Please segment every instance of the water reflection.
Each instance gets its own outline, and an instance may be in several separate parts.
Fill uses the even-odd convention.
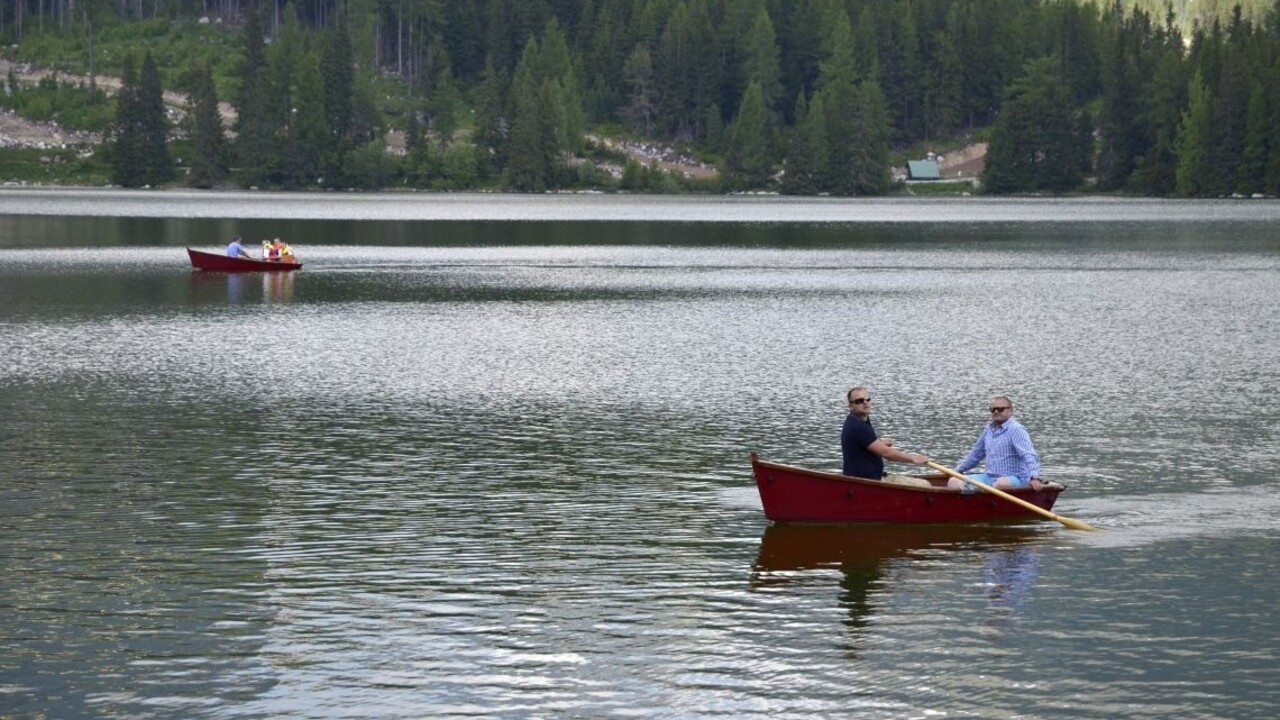
[[[217,273],[193,271],[189,275],[188,283],[189,301],[195,304],[219,304],[240,305],[248,303],[279,304],[291,304],[294,300],[295,273],[278,272],[256,273]]]
[[[870,617],[883,603],[880,597],[892,590],[890,572],[898,563],[936,558],[939,553],[977,553],[982,559],[981,575],[988,607],[997,622],[1007,619],[1023,606],[1039,573],[1038,541],[1042,527],[1038,525],[859,525],[817,526],[781,524],[766,527],[751,577],[753,590],[775,590],[805,578],[805,571],[836,569],[841,573],[839,603],[849,612],[845,624],[858,632],[868,625]]]
[[[987,591],[988,606],[996,620],[1005,620],[1023,607],[1039,575],[1040,565],[1039,547],[1034,545],[1021,546],[990,551],[985,554],[982,572]]]
[[[267,303],[288,303],[293,301],[293,284],[295,272],[271,272],[262,274],[263,292],[264,298]]]

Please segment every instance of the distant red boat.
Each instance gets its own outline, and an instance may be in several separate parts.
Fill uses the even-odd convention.
[[[302,263],[298,262],[257,260],[257,259],[234,258],[220,253],[210,253],[186,248],[193,268],[204,271],[217,272],[285,272],[296,271],[302,267]]]
[[[766,517],[773,522],[834,523],[972,523],[1028,519],[1040,519],[1040,515],[999,497],[983,492],[966,492],[947,488],[947,476],[939,473],[910,476],[915,484],[897,483],[846,476],[838,473],[817,471],[760,460],[756,453],[751,453],[752,467]],[[1038,492],[1027,488],[1005,492],[1049,511],[1065,486],[1047,481]]]

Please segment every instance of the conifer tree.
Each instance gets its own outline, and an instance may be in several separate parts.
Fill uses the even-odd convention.
[[[933,36],[934,51],[922,83],[923,102],[922,113],[922,127],[923,139],[928,140],[938,137],[946,137],[960,127],[963,103],[962,94],[963,71],[960,53],[956,43],[954,23],[958,22],[956,9],[954,5],[948,10],[946,28],[935,32]]]
[[[748,84],[753,81],[760,85],[763,104],[770,113],[775,113],[783,91],[779,53],[774,26],[767,11],[761,6],[745,39],[742,64]]]
[[[819,183],[821,191],[839,195],[856,195],[856,183],[854,177],[854,151],[858,102],[857,80],[858,74],[853,55],[852,29],[843,9],[837,9],[828,18],[832,24],[827,37],[829,53],[821,65],[818,90],[810,113],[815,115],[815,108],[821,106],[824,115],[828,154]]]
[[[1280,139],[1273,137],[1270,143],[1266,168],[1263,185],[1264,191],[1270,195],[1280,195]],[[1273,128],[1280,127],[1280,56],[1273,63],[1266,75],[1269,83],[1269,126]],[[1277,0],[1277,5],[1274,11],[1275,21],[1269,25],[1274,36],[1280,37],[1280,0]]]
[[[717,103],[712,103],[704,112],[703,128],[704,136],[702,145],[713,152],[722,152],[726,141],[726,133],[720,108]]]
[[[869,75],[871,79],[877,80],[888,108],[894,136],[901,141],[920,135],[923,122],[919,109],[921,69],[917,22],[911,4],[905,0],[894,0],[882,16],[876,36],[879,40],[877,51],[879,76]]]
[[[480,165],[482,176],[489,176],[500,172],[507,162],[511,126],[506,107],[506,80],[491,58],[485,62],[475,102],[475,130],[472,137],[472,141],[481,155],[482,160]]]
[[[138,81],[134,56],[129,52],[123,60],[121,86],[117,94],[117,108],[115,120],[111,128],[112,140],[110,153],[113,183],[126,187],[138,187],[145,184],[145,165],[139,116]]]
[[[821,95],[815,95],[812,104],[808,104],[802,91],[798,96],[794,113],[796,128],[787,156],[782,188],[783,193],[797,195],[817,195],[821,189],[821,179],[826,175],[825,162],[827,156],[826,121]]]
[[[1081,182],[1088,157],[1087,126],[1079,108],[1074,106],[1070,86],[1053,70],[1060,65],[1054,55],[1028,62],[1023,76],[1011,84],[992,134],[983,181],[986,191],[993,193],[1009,193],[1042,190],[1061,192],[1073,189]]]
[[[1149,128],[1147,133],[1152,139],[1152,145],[1138,162],[1138,173],[1140,189],[1145,193],[1158,196],[1170,196],[1175,193],[1177,160],[1175,146],[1186,84],[1183,74],[1180,50],[1175,44],[1164,51],[1146,102]]]
[[[769,183],[773,169],[773,158],[770,120],[764,103],[762,89],[758,82],[752,81],[748,86],[737,116],[729,130],[729,148],[726,160],[726,170],[731,184],[742,189],[765,187]]]
[[[293,73],[295,87],[289,132],[288,154],[285,164],[285,181],[288,186],[298,188],[311,187],[320,183],[322,179],[321,173],[326,164],[325,157],[332,152],[333,138],[327,124],[324,101],[324,85],[320,72],[318,59],[310,52],[298,57],[298,63]]]
[[[163,91],[158,69],[151,53],[147,52],[143,60],[136,99],[137,118],[139,125],[140,155],[142,160],[144,184],[157,187],[173,179],[174,170],[168,151],[168,137],[169,125],[163,102]]]
[[[510,101],[512,122],[511,141],[507,171],[508,185],[514,189],[526,192],[541,192],[548,188],[552,178],[556,148],[553,121],[554,110],[546,105],[542,78],[538,76],[540,56],[537,41],[530,37],[512,82]]]
[[[191,170],[186,182],[193,187],[210,188],[226,180],[228,176],[229,150],[219,110],[217,97],[210,66],[206,63],[199,68],[196,75],[196,84],[192,98],[192,112],[193,124],[191,138],[194,150]]]
[[[1273,130],[1269,122],[1269,111],[1266,92],[1261,83],[1256,83],[1251,91],[1247,111],[1245,140],[1241,162],[1237,176],[1236,192],[1247,195],[1262,192],[1265,187],[1267,164]]]
[[[1234,29],[1224,48],[1216,80],[1206,76],[1213,101],[1211,105],[1211,139],[1208,145],[1203,192],[1213,195],[1229,195],[1236,190],[1237,176],[1243,157],[1247,127],[1248,99],[1250,94],[1249,69],[1242,45],[1248,32],[1248,23],[1241,24],[1239,14],[1240,8],[1236,4]]]
[[[888,150],[891,125],[885,99],[877,83],[873,80],[863,80],[857,88],[856,106],[853,129],[850,175],[854,194],[874,195],[886,193],[891,183]]]
[[[1179,196],[1186,197],[1199,196],[1206,193],[1204,182],[1208,160],[1208,146],[1211,136],[1212,109],[1210,92],[1201,74],[1198,70],[1189,85],[1188,106],[1182,115],[1175,146],[1177,159],[1176,180],[1176,191]]]
[[[1103,86],[1102,107],[1099,118],[1101,145],[1098,160],[1098,187],[1103,190],[1113,190],[1125,187],[1133,171],[1138,157],[1142,151],[1142,139],[1138,122],[1138,106],[1141,101],[1138,72],[1129,33],[1122,27],[1118,27],[1107,55],[1107,61],[1102,68]]]
[[[659,116],[664,122],[666,132],[681,140],[696,140],[703,137],[703,120],[707,108],[718,101],[722,77],[719,47],[705,1],[693,0],[687,5],[683,2],[676,5],[662,34],[656,60]]]
[[[353,115],[353,98],[355,87],[352,46],[344,15],[326,34],[320,68],[324,84],[324,104],[327,124],[333,136],[338,139],[346,138],[352,133]]]
[[[556,139],[556,152],[576,152],[581,149],[586,125],[586,116],[583,107],[579,81],[573,65],[564,31],[558,20],[553,18],[547,23],[539,49],[538,67],[534,69],[541,76],[543,83],[550,83],[547,87],[549,110],[553,112],[553,129]]]
[[[272,128],[268,114],[268,89],[265,59],[265,50],[259,9],[255,7],[246,13],[243,40],[245,48],[244,64],[242,69],[240,93],[236,104],[237,110],[235,150],[237,159],[246,184],[253,186],[266,182],[270,175],[273,158]]]
[[[654,130],[654,120],[656,113],[654,101],[654,74],[651,55],[646,45],[638,43],[627,59],[624,68],[624,77],[629,89],[630,102],[620,112],[633,131],[650,136]]]
[[[441,149],[445,149],[451,144],[459,123],[458,114],[459,93],[450,67],[446,65],[441,70],[435,85],[435,90],[428,103],[429,115],[429,129],[435,136]]]

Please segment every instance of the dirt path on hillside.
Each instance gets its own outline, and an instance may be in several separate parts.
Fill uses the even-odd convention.
[[[2,111],[0,115],[0,147],[45,148],[90,147],[101,142],[101,134],[63,128],[55,122],[41,122],[29,120],[11,111]],[[4,77],[7,91],[7,79],[10,72],[21,82],[34,84],[45,78],[56,76],[60,82],[78,84],[87,87],[90,82],[89,76],[55,71],[0,59],[0,76]],[[170,121],[176,124],[184,118],[188,107],[188,98],[184,93],[164,91],[162,97]],[[110,95],[119,91],[122,83],[118,77],[94,74],[94,85]],[[231,127],[236,119],[235,108],[228,103],[220,103],[219,108],[227,127]]]

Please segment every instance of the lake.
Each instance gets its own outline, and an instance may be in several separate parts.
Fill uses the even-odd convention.
[[[116,192],[0,188],[0,718],[266,718],[1273,718],[1280,703],[1277,470],[1280,370],[1280,204],[1273,201],[949,200]],[[837,470],[845,389],[868,385],[877,428],[905,448],[954,466],[980,433],[992,395],[1009,394],[1043,457],[1044,475],[1068,486],[1054,511],[1104,529],[1084,534],[1047,521],[1008,526],[771,526],[762,515],[747,456]],[[193,273],[183,247],[220,249],[231,235],[288,238],[305,267],[287,276]]]

